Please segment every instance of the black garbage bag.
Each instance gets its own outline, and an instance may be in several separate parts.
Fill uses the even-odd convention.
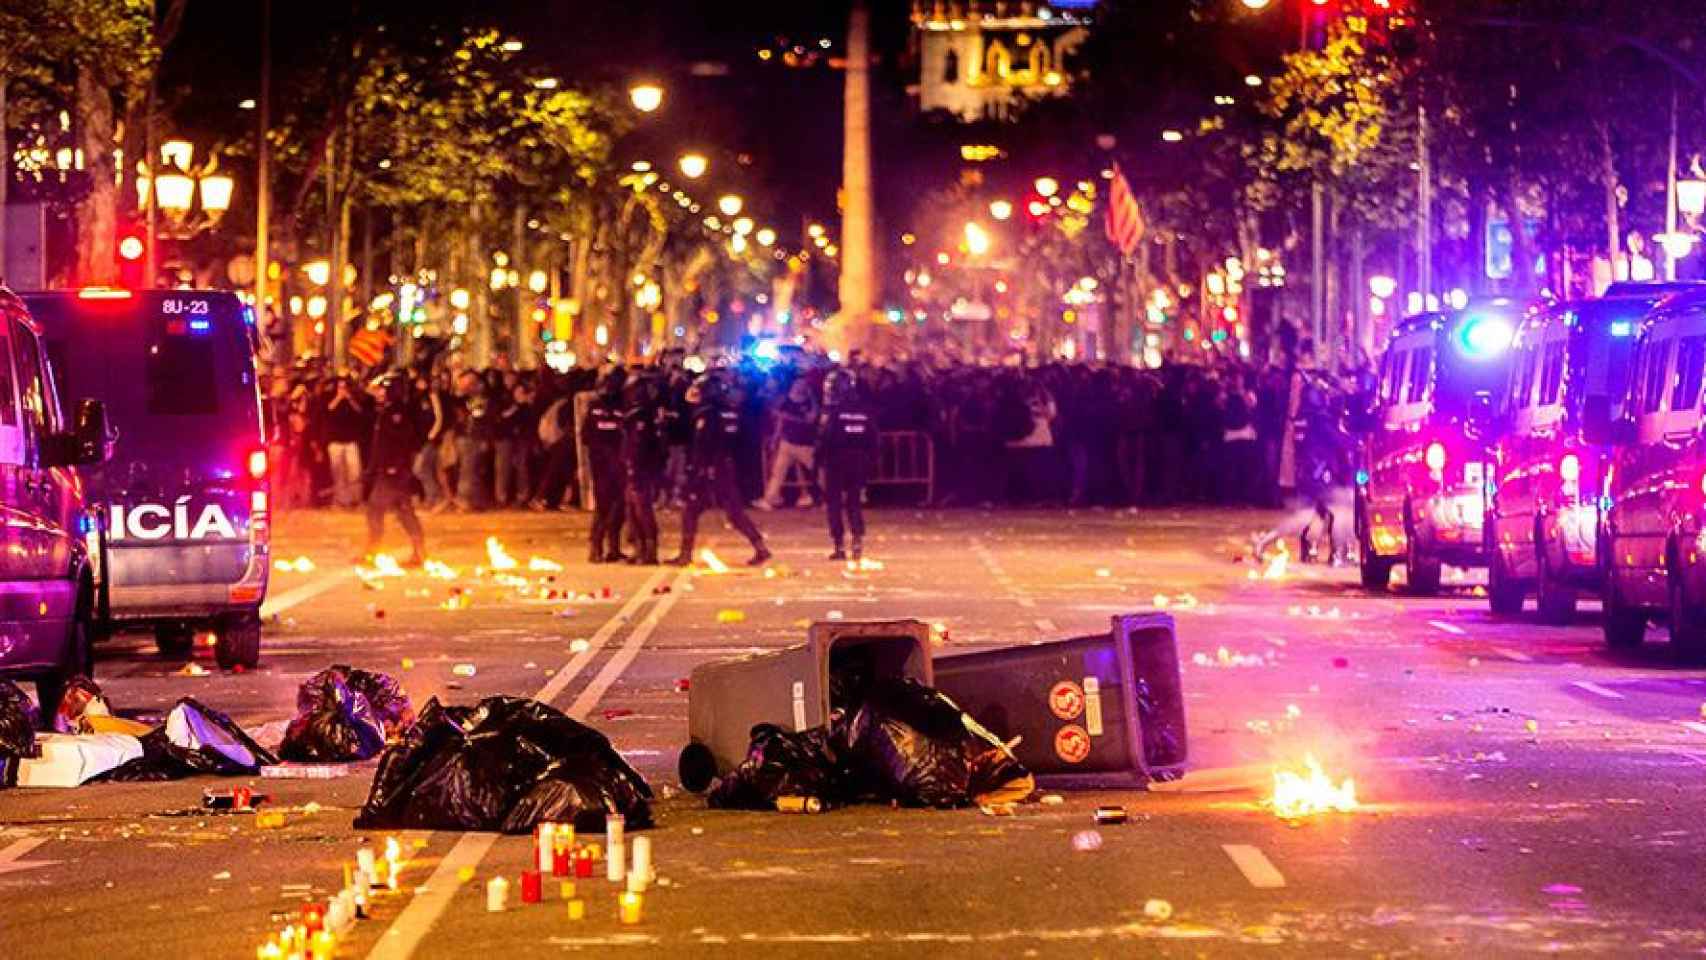
[[[815,797],[828,807],[846,802],[853,792],[830,729],[822,727],[798,732],[788,732],[770,723],[752,727],[749,750],[741,765],[714,783],[707,795],[708,806],[717,809],[773,810],[779,797]]]
[[[37,709],[31,697],[11,681],[0,679],[0,755],[13,758],[34,757],[38,754],[35,737],[39,721]]]
[[[346,674],[349,688],[367,699],[375,716],[381,722],[387,739],[399,738],[415,721],[415,711],[411,701],[398,680],[387,674],[355,668],[342,667]]]
[[[186,696],[177,702],[161,724],[140,738],[144,753],[142,757],[122,765],[94,779],[121,782],[174,780],[199,775],[254,776],[262,766],[277,765],[279,759],[257,743],[226,715]]]
[[[579,831],[602,831],[607,813],[621,813],[630,828],[650,827],[652,790],[601,734],[540,701],[502,696],[485,698],[475,707],[446,706],[429,699],[412,728],[383,753],[366,802],[355,821],[356,829],[439,829],[528,833],[541,821],[572,822]]]
[[[377,756],[384,748],[387,739],[385,726],[368,696],[356,689],[354,673],[368,674],[342,665],[336,665],[313,675],[299,687],[296,716],[289,723],[279,750],[282,760],[305,762],[352,762]]]
[[[850,766],[862,789],[905,805],[948,808],[995,800],[1020,800],[1034,789],[1034,780],[1000,740],[981,726],[943,694],[909,679],[873,685],[847,722],[845,732]]]

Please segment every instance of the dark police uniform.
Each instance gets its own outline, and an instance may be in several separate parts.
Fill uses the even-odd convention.
[[[865,529],[862,507],[862,498],[878,453],[877,425],[874,417],[858,399],[846,399],[826,407],[815,460],[823,472],[829,529],[835,552],[831,559],[842,559],[846,532],[851,530],[853,559],[860,559]]]
[[[429,425],[420,414],[420,408],[408,401],[401,388],[388,388],[385,402],[378,412],[369,449],[366,512],[368,531],[367,554],[375,553],[382,541],[385,513],[394,511],[412,546],[412,554],[406,565],[418,566],[424,562],[424,533],[413,506],[416,483],[413,468],[415,459],[424,442]]]
[[[731,525],[751,543],[756,553],[748,565],[760,565],[771,557],[761,533],[748,515],[739,488],[735,457],[740,437],[740,412],[715,402],[703,402],[693,411],[692,436],[688,452],[687,493],[682,522],[681,552],[672,563],[683,565],[691,563],[699,518],[706,508],[714,504],[724,511]]]
[[[625,471],[625,506],[636,546],[635,563],[650,565],[658,564],[659,530],[654,508],[667,457],[660,420],[660,410],[653,399],[639,392],[631,396],[624,416],[622,458]]]
[[[620,551],[620,536],[624,520],[624,495],[625,475],[623,456],[624,419],[618,396],[606,391],[599,391],[581,421],[581,437],[586,450],[593,485],[594,515],[588,559],[593,563],[614,562],[625,558]]]

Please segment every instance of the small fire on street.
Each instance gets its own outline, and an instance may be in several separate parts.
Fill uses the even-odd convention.
[[[1337,783],[1328,775],[1313,754],[1306,754],[1301,766],[1288,769],[1284,767],[1276,768],[1273,774],[1273,794],[1270,802],[1275,815],[1289,821],[1322,814],[1355,812],[1359,807],[1354,780],[1348,777]]]

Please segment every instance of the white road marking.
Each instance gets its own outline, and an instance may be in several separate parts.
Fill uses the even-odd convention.
[[[654,631],[663,614],[675,603],[690,572],[684,569],[676,577],[668,594],[653,593],[669,571],[655,571],[591,638],[587,649],[574,656],[533,697],[548,704],[575,678],[616,632],[626,625],[644,604],[661,597],[652,614],[635,629],[628,642],[605,666],[572,705],[569,714],[581,719],[638,653],[638,647]],[[449,906],[460,884],[457,875],[463,868],[477,867],[496,841],[496,834],[465,833],[456,841],[425,884],[389,926],[368,956],[368,960],[407,960],[420,945],[438,919]]]
[[[654,598],[657,586],[669,574],[664,569],[653,573],[615,614],[601,626],[589,640],[587,648],[574,656],[534,695],[534,699],[550,704],[600,651],[616,631],[629,622],[640,606]],[[671,598],[676,588],[672,588]]]
[[[1626,697],[1617,691],[1603,686],[1591,681],[1575,681],[1571,684],[1580,689],[1607,699],[1622,700]]]
[[[259,615],[264,618],[280,613],[306,602],[330,590],[356,575],[352,568],[328,574],[315,580],[268,598],[261,607]]]
[[[1047,633],[1053,633],[1059,631],[1053,620],[1046,618],[1039,618],[1035,620],[1036,627],[1041,631]]]
[[[1706,756],[1699,754],[1682,751],[1675,751],[1676,755],[1701,765],[1706,766]]]
[[[1026,596],[1019,596],[1014,599],[1016,603],[1023,608],[1029,609],[1037,607],[1034,599]]]
[[[1285,880],[1283,876],[1268,858],[1254,845],[1223,844],[1222,848],[1251,885],[1258,889],[1271,889],[1285,887]]]
[[[1491,648],[1492,652],[1500,656],[1515,662],[1522,663],[1528,663],[1533,662],[1533,658],[1528,654],[1502,647]]]
[[[369,960],[404,960],[412,955],[438,918],[450,904],[460,885],[458,874],[462,869],[475,867],[495,843],[498,835],[489,833],[465,833],[454,844],[425,883],[387,929],[367,956]]]
[[[1428,625],[1447,633],[1460,636],[1466,634],[1465,630],[1453,624],[1438,620],[1427,621]]]
[[[22,860],[21,858],[32,850],[48,841],[48,837],[24,837],[0,850],[0,875],[55,865],[60,862],[51,860],[33,861]]]
[[[638,655],[642,647],[681,594],[681,589],[690,574],[684,569],[677,575],[669,593],[664,595],[651,612],[632,632],[622,646],[610,659],[581,693],[566,712],[572,717],[582,720],[608,689]]]
[[[1706,724],[1698,721],[1680,721],[1681,725],[1697,733],[1706,735]]]

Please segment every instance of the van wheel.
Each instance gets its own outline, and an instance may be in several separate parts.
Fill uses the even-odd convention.
[[[1608,571],[1602,591],[1603,615],[1602,630],[1608,648],[1623,650],[1639,647],[1643,642],[1648,619],[1647,615],[1638,609],[1626,606],[1621,599],[1612,577]]]
[[[1522,613],[1526,596],[1526,591],[1521,581],[1513,579],[1506,570],[1502,555],[1496,546],[1488,545],[1488,584],[1487,591],[1490,608],[1493,614],[1503,617],[1515,617]]]
[[[1538,544],[1536,591],[1538,613],[1542,622],[1550,625],[1561,626],[1569,625],[1574,619],[1577,605],[1576,589],[1555,578],[1550,569],[1548,557],[1544,542]]]
[[[1395,560],[1381,557],[1375,552],[1366,535],[1366,516],[1359,497],[1356,512],[1356,525],[1359,553],[1359,568],[1361,584],[1364,589],[1376,592],[1385,592],[1390,584],[1391,573]]]
[[[155,641],[158,652],[161,656],[174,659],[188,659],[193,652],[194,630],[189,624],[170,624],[155,627]]]
[[[1442,564],[1440,560],[1425,554],[1415,533],[1413,525],[1406,523],[1406,552],[1405,557],[1407,586],[1409,593],[1420,596],[1433,596],[1439,592],[1442,576]]]
[[[1671,643],[1681,654],[1691,659],[1697,659],[1706,653],[1706,612],[1688,598],[1682,577],[1674,573],[1670,578],[1669,595],[1669,630]]]
[[[678,762],[678,772],[683,788],[694,793],[699,793],[709,788],[716,776],[716,764],[714,756],[709,748],[701,743],[694,742],[689,744],[681,751]]]
[[[261,640],[261,624],[258,615],[250,613],[226,617],[220,621],[215,648],[215,659],[220,668],[228,670],[237,668],[252,669],[258,665]]]

